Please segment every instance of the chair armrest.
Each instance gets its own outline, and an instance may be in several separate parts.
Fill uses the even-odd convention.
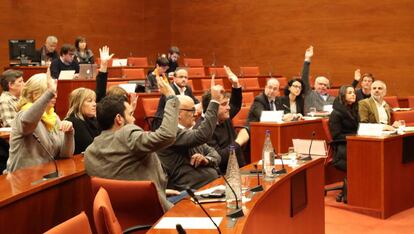
[[[130,233],[141,230],[147,230],[151,228],[153,226],[151,225],[135,225],[137,226],[130,227],[124,230],[123,233],[125,234]]]

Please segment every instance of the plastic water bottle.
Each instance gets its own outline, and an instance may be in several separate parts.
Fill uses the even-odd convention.
[[[273,170],[275,165],[274,162],[274,148],[273,148],[270,136],[270,130],[266,130],[265,140],[264,142],[262,154],[262,164],[263,178],[266,179],[273,179],[274,177],[272,170]]]
[[[235,148],[234,146],[230,146],[230,152],[225,176],[228,182],[236,193],[237,199],[237,201],[235,197],[229,186],[226,183],[226,193],[225,191],[226,199],[226,203],[228,208],[232,208],[233,209],[237,207],[241,207],[242,195],[242,187],[240,171],[237,159],[235,152]],[[238,206],[237,204],[238,201]]]

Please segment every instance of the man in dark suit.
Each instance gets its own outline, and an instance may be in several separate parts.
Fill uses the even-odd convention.
[[[283,110],[283,106],[278,97],[279,93],[279,89],[280,85],[278,80],[274,78],[272,78],[267,81],[264,91],[262,93],[255,97],[254,101],[250,108],[248,116],[247,123],[254,122],[259,122],[262,111],[270,111]]]
[[[173,83],[171,83],[171,86],[174,91],[176,95],[185,95],[190,97],[194,100],[196,110],[198,111],[200,107],[199,102],[193,95],[191,87],[188,86],[188,73],[186,69],[180,68],[174,73]],[[155,116],[155,119],[153,120],[151,130],[154,131],[159,128],[161,124],[164,112],[165,102],[165,97],[163,94],[160,98],[159,102]]]

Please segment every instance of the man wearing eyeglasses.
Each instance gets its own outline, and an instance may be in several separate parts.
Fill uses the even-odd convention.
[[[219,165],[221,158],[215,149],[206,144],[212,136],[216,126],[219,103],[223,96],[224,90],[222,86],[218,85],[211,88],[212,98],[206,111],[204,120],[197,129],[192,129],[196,122],[194,117],[196,110],[193,99],[191,97],[183,95],[177,95],[180,101],[180,105],[178,119],[178,128],[176,138],[174,144],[165,149],[158,151],[157,153],[168,176],[168,183],[167,188],[181,191],[187,188],[197,189],[217,178],[218,174],[215,168]]]
[[[199,100],[194,96],[191,88],[188,84],[188,74],[187,70],[183,68],[180,68],[174,73],[173,82],[171,85],[176,95],[184,95],[188,96],[192,99],[195,104],[196,111],[201,109],[201,107],[199,104]],[[152,123],[152,130],[154,131],[159,128],[161,124],[163,116],[165,104],[165,96],[161,95],[155,116],[156,117]]]
[[[74,60],[75,53],[76,49],[73,45],[68,44],[64,44],[61,48],[60,53],[60,58],[56,59],[53,60],[50,66],[50,70],[52,78],[57,79],[58,79],[61,71],[66,70],[74,70],[76,75],[75,76],[79,73],[79,65],[76,60]]]
[[[302,79],[304,83],[305,87],[304,86],[305,94],[305,113],[309,113],[309,108],[314,107],[316,108],[316,111],[324,111],[324,106],[332,105],[335,99],[335,97],[328,94],[327,91],[330,86],[329,80],[325,76],[320,76],[315,79],[314,90],[311,90],[309,78],[310,63],[313,55],[313,46],[310,46],[305,53],[305,59],[302,74]]]

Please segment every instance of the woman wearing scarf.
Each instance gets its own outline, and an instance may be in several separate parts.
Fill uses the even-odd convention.
[[[53,80],[48,74],[34,74],[26,83],[22,91],[18,106],[18,113],[12,124],[12,130],[10,136],[10,152],[7,164],[7,171],[12,172],[20,168],[34,166],[51,161],[49,154],[56,158],[72,157],[74,149],[74,140],[72,123],[68,121],[61,121],[53,108],[56,102],[57,94],[57,81]]]

